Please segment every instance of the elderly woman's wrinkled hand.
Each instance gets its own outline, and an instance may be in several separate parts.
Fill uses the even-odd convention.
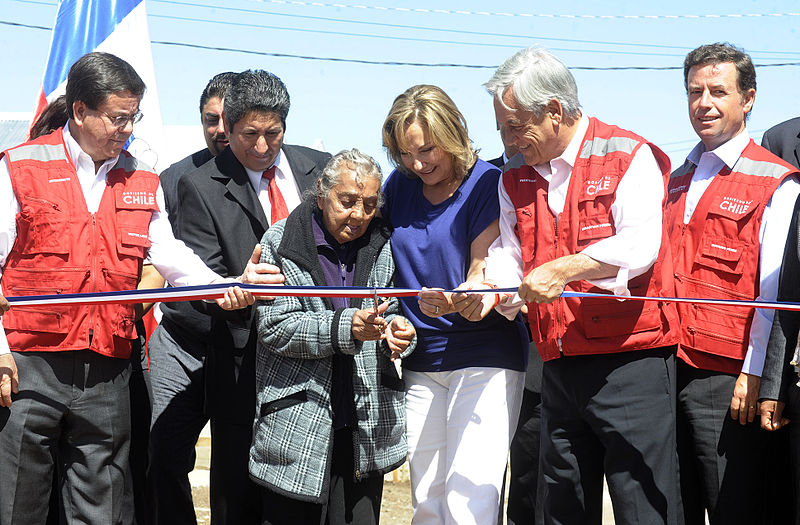
[[[395,317],[386,328],[385,333],[385,338],[392,353],[391,358],[392,361],[400,357],[412,342],[416,332],[414,327],[402,317]]]
[[[389,305],[388,301],[378,305],[377,312],[373,309],[364,309],[356,311],[352,320],[352,332],[355,339],[362,341],[371,341],[383,339],[387,323],[382,316],[386,311]]]

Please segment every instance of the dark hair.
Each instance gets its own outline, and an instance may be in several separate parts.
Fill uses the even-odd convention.
[[[92,52],[81,57],[73,64],[68,73],[66,91],[66,101],[68,117],[73,118],[73,106],[76,101],[82,101],[91,109],[96,109],[112,94],[128,91],[135,96],[141,98],[145,90],[145,84],[130,64],[124,60],[112,54],[101,52]]]
[[[289,95],[284,84],[278,77],[271,73],[263,70],[247,70],[237,75],[226,92],[223,111],[226,119],[226,126],[230,129],[249,112],[254,111],[261,113],[274,113],[278,115],[284,128],[290,105]]]
[[[737,72],[737,86],[740,94],[744,94],[751,89],[756,90],[756,72],[750,56],[741,49],[727,43],[715,43],[701,46],[688,53],[684,62],[684,84],[688,93],[688,75],[691,68],[696,66],[713,65],[730,62],[735,65]]]
[[[50,133],[64,126],[68,119],[66,100],[66,96],[62,95],[50,102],[32,125],[29,134],[31,140]]]
[[[226,91],[231,85],[237,73],[233,72],[224,72],[218,74],[211,78],[202,93],[200,99],[199,109],[202,115],[204,107],[210,98],[224,98]]]

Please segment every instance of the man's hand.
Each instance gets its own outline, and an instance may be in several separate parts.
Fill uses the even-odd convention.
[[[423,287],[418,296],[419,298],[418,302],[421,312],[425,315],[433,318],[442,316],[454,312],[453,305],[448,294],[444,293],[441,289],[432,289]]]
[[[238,281],[244,284],[271,285],[279,285],[283,284],[285,280],[284,276],[280,273],[280,268],[271,264],[265,263],[260,263],[261,251],[261,244],[256,244],[251,256],[242,275],[237,278]],[[272,300],[276,297],[268,297],[260,297],[260,299],[267,300]]]
[[[544,303],[551,303],[560,297],[568,281],[564,275],[558,270],[558,259],[543,264],[529,272],[523,279],[518,291],[520,297],[527,302]]]
[[[12,403],[11,394],[15,394],[19,392],[18,379],[18,373],[15,361],[11,353],[0,354],[0,407],[10,407]]]
[[[754,421],[757,411],[757,403],[761,377],[754,375],[741,372],[736,381],[734,391],[730,405],[730,415],[733,420],[737,419],[741,425]]]
[[[218,306],[225,310],[236,310],[248,307],[255,303],[255,297],[249,291],[243,290],[237,286],[231,286],[225,291],[225,295],[221,298],[215,299]]]
[[[783,417],[783,411],[786,404],[776,400],[766,399],[759,404],[759,411],[761,418],[761,426],[764,430],[773,431],[780,429],[789,424],[790,420],[787,418]]]
[[[392,353],[390,359],[393,361],[400,357],[402,353],[406,350],[412,341],[416,333],[414,327],[402,317],[395,317],[385,329],[385,338]]]
[[[1,316],[10,309],[10,304],[9,302],[4,296],[0,295],[0,316]]]
[[[381,315],[385,313],[389,305],[388,301],[377,306],[377,312],[373,309],[364,309],[356,311],[352,319],[352,332],[355,339],[362,341],[368,341],[379,340],[383,338],[386,327],[385,319]]]
[[[453,309],[469,321],[478,321],[486,317],[494,308],[499,302],[499,295],[492,293],[455,293],[451,296]],[[460,285],[457,289],[467,290],[489,288],[488,284],[467,282]]]

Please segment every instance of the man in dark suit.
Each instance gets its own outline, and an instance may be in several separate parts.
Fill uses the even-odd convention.
[[[759,393],[759,410],[762,428],[772,432],[786,428],[773,437],[773,475],[779,475],[776,500],[793,503],[794,518],[784,522],[800,523],[800,502],[797,497],[800,492],[800,391],[796,366],[789,365],[795,356],[800,326],[800,312],[790,311],[777,311],[773,320]],[[778,301],[800,302],[800,255],[798,244],[800,232],[800,199],[795,206],[781,268]],[[786,121],[771,128],[763,136],[761,145],[791,164],[800,168],[800,117]],[[790,458],[791,473],[785,473],[787,451]],[[795,424],[789,424],[790,420],[795,420]]]
[[[542,360],[536,349],[536,345],[532,341],[529,346],[528,364],[526,369],[525,384],[518,422],[510,448],[510,466],[506,479],[509,479],[508,501],[505,514],[508,525],[518,525],[530,523],[540,525],[544,522],[542,506],[544,485],[539,466],[539,458],[541,427],[541,404]],[[488,161],[502,170],[516,168],[525,163],[522,157],[514,157],[519,153],[516,146],[507,144],[503,127],[498,125],[504,148],[503,155]],[[501,494],[498,523],[503,523],[503,498]],[[502,493],[505,494],[505,479]]]
[[[208,82],[200,97],[200,113],[204,137],[207,147],[197,151],[179,161],[174,163],[160,173],[160,179],[165,198],[166,209],[174,231],[180,209],[177,193],[178,182],[183,175],[194,170],[216,156],[229,145],[222,117],[224,95],[236,74],[232,72],[224,72],[216,75]]]
[[[796,117],[779,124],[771,128],[765,132],[762,138],[762,146],[791,164],[800,168],[800,117]]]
[[[195,519],[187,476],[194,455],[186,456],[186,444],[197,437],[205,421],[197,412],[198,396],[205,394],[205,416],[211,419],[211,512],[214,523],[238,524],[261,523],[261,504],[257,486],[249,480],[248,457],[255,402],[255,357],[256,335],[252,308],[233,316],[204,303],[192,303],[195,312],[206,314],[200,323],[195,316],[186,316],[185,303],[182,310],[167,309],[161,324],[151,339],[151,345],[176,345],[188,348],[204,348],[206,352],[202,369],[196,372],[188,388],[176,391],[167,406],[155,406],[151,436],[151,471],[158,468],[163,474],[153,477],[155,523],[193,523]],[[178,185],[178,201],[182,209],[176,227],[178,236],[212,268],[224,275],[234,275],[242,262],[237,260],[241,253],[250,253],[267,228],[299,204],[302,192],[312,188],[330,155],[304,147],[284,145],[283,140],[289,106],[289,96],[283,83],[276,76],[264,71],[245,71],[235,77],[225,96],[223,118],[230,145],[215,158],[202,166],[189,177],[182,177]],[[172,362],[160,363],[165,368],[180,366]],[[194,400],[187,408],[187,399]]]

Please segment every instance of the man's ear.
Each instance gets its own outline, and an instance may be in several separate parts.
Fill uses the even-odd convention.
[[[77,125],[82,125],[87,113],[88,107],[83,101],[77,100],[73,104],[72,108],[73,112],[73,120]]]
[[[558,99],[551,99],[546,106],[545,109],[546,116],[551,119],[554,123],[559,124],[563,121],[563,107]]]

